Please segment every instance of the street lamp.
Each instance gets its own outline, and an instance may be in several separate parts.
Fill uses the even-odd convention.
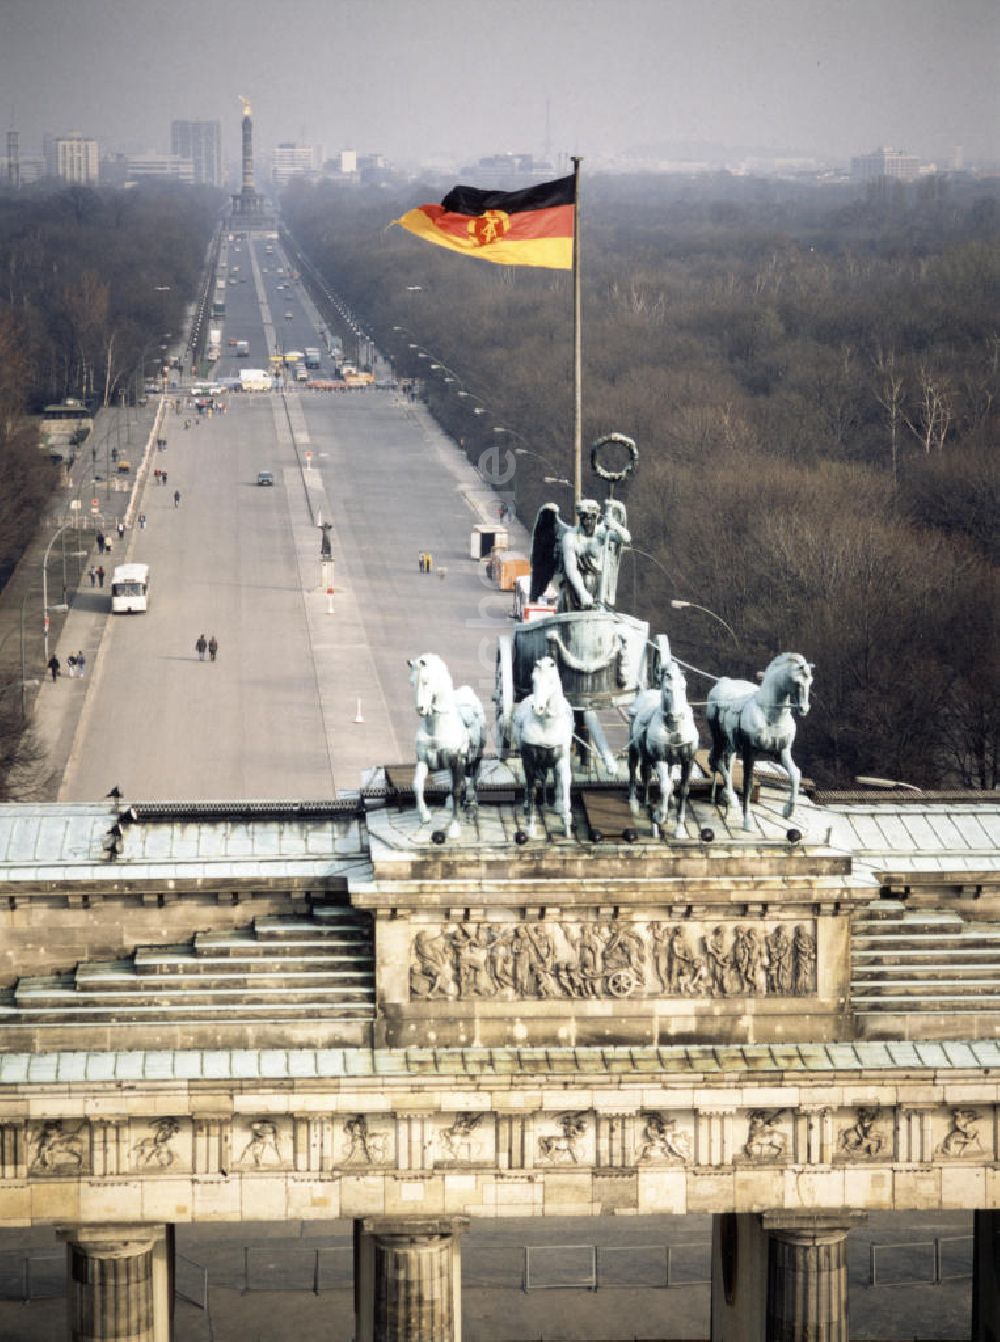
[[[693,609],[698,610],[716,621],[726,629],[733,639],[737,646],[739,646],[739,639],[732,627],[720,616],[713,611],[695,602],[676,598],[671,600],[670,605],[674,610]]]
[[[55,542],[68,528],[72,526],[72,522],[68,522],[59,527],[52,537],[45,551],[42,564],[43,574],[43,625],[44,657],[46,666],[49,660],[49,612],[47,570],[47,565],[51,550]],[[65,603],[56,603],[50,609],[63,611],[69,608]]]

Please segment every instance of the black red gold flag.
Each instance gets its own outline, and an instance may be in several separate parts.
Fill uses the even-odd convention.
[[[413,209],[394,222],[428,242],[497,264],[572,269],[575,198],[575,176],[570,176],[512,192],[493,191],[464,186],[454,187],[438,205],[428,204]]]

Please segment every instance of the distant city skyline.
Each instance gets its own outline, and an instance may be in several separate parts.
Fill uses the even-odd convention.
[[[886,145],[923,159],[950,163],[957,149],[967,163],[1000,161],[1000,7],[991,0],[730,0],[506,0],[503,9],[471,8],[459,0],[301,0],[287,15],[258,0],[217,0],[209,7],[182,0],[167,5],[138,0],[4,0],[0,21],[0,84],[6,96],[0,116],[19,133],[21,154],[40,152],[43,136],[82,132],[110,152],[168,152],[173,120],[221,121],[224,161],[239,160],[240,93],[253,101],[258,157],[282,143],[383,153],[396,163],[467,163],[494,152],[581,153],[596,163],[647,149],[678,157],[744,155],[808,157],[841,163]]]

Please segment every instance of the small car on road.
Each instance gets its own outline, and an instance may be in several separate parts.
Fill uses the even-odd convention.
[[[274,476],[272,471],[268,470],[262,470],[258,472],[256,482],[258,486],[274,486]]]

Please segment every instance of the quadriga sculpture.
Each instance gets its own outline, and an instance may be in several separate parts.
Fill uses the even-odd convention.
[[[796,733],[795,715],[808,713],[813,666],[798,653],[784,652],[773,659],[767,668],[759,687],[750,682],[725,678],[718,680],[708,695],[706,715],[712,738],[709,766],[713,781],[712,803],[716,794],[716,772],[721,773],[725,787],[727,805],[735,810],[737,801],[732,782],[732,761],[739,753],[743,770],[742,803],[744,829],[750,830],[749,806],[754,760],[760,756],[778,761],[790,777],[790,797],[782,811],[785,819],[792,815],[798,797],[800,771],[792,760],[791,749]]]
[[[458,812],[460,806],[472,815],[478,812],[477,779],[485,742],[485,715],[482,703],[470,687],[463,685],[456,690],[444,661],[434,653],[428,653],[408,661],[411,682],[415,690],[415,704],[421,723],[416,735],[417,764],[414,774],[414,791],[421,822],[426,823],[432,819],[423,794],[428,771],[447,770],[451,775],[450,805],[452,816],[447,832],[450,838],[461,834]]]
[[[524,817],[528,838],[535,836],[535,803],[541,808],[547,778],[550,771],[555,773],[557,794],[556,801],[567,838],[571,835],[571,758],[574,716],[572,708],[564,696],[556,663],[552,657],[546,656],[538,660],[532,670],[532,694],[516,706],[513,716],[513,739],[521,757],[525,780]]]
[[[652,814],[653,825],[658,828],[666,825],[673,789],[673,767],[680,766],[675,837],[684,838],[684,823],[692,763],[698,746],[698,733],[692,710],[686,698],[686,680],[677,662],[670,658],[661,663],[660,689],[639,691],[630,710],[629,775],[629,805],[634,815],[640,811],[636,776],[641,780],[643,805],[648,807],[651,775],[656,770],[660,791],[660,805]]]

